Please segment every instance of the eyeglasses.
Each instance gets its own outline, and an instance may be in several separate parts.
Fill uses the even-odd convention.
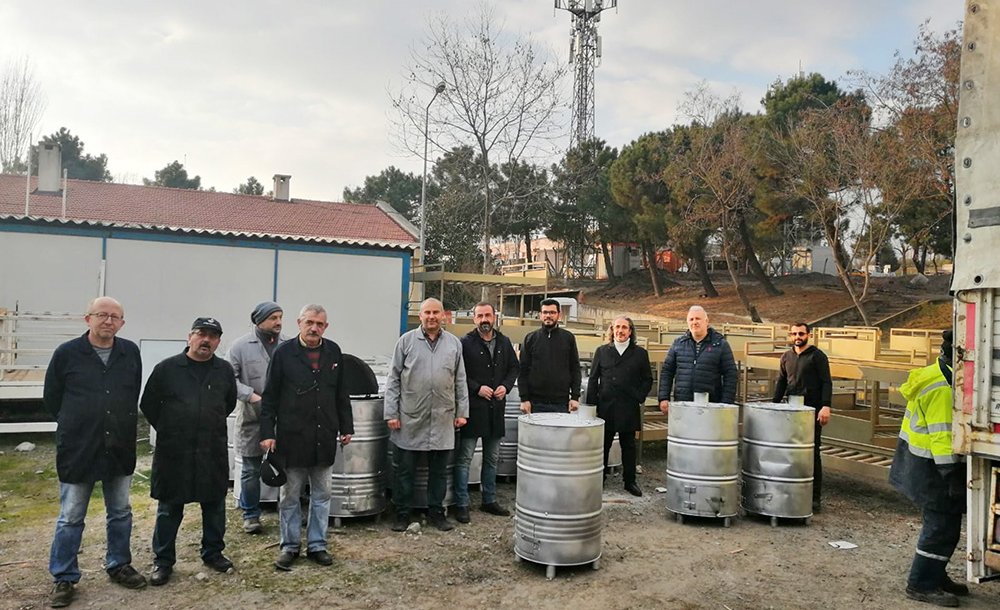
[[[790,336],[807,336],[808,332],[797,331],[788,332]]]
[[[96,318],[102,322],[108,320],[112,321],[113,323],[117,323],[122,321],[125,319],[123,317],[116,314],[111,314],[104,312],[94,312],[86,314]]]

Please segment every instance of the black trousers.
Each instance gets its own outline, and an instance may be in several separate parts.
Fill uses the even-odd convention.
[[[169,503],[161,501],[158,504],[152,543],[155,565],[169,567],[173,566],[176,561],[176,536],[183,518],[184,503]],[[202,534],[200,555],[205,561],[221,554],[225,547],[224,538],[226,521],[225,506],[225,498],[216,501],[200,503],[202,515]]]
[[[405,515],[411,511],[418,458],[425,455],[428,470],[427,487],[427,504],[428,512],[443,514],[444,510],[443,503],[446,495],[448,482],[447,467],[452,454],[452,450],[436,450],[420,451],[404,449],[394,445],[393,450],[395,462],[395,488],[393,492],[393,501],[399,514]]]
[[[604,438],[604,468],[608,468],[609,453],[615,434],[619,434],[619,440],[622,456],[623,484],[628,485],[636,482],[636,450],[635,431],[623,429],[616,425],[613,414],[605,419]]]
[[[908,580],[908,587],[923,592],[938,590],[946,577],[946,567],[960,540],[962,513],[943,512],[925,507],[922,512],[922,526]]]

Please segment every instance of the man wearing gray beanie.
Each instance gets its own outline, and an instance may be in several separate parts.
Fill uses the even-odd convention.
[[[249,534],[260,534],[263,530],[260,520],[260,501],[261,489],[260,470],[262,458],[260,431],[261,396],[263,392],[270,358],[278,344],[286,338],[281,336],[283,310],[276,302],[266,301],[257,305],[251,313],[250,318],[254,326],[251,332],[237,339],[231,346],[228,357],[236,375],[238,403],[234,447],[241,457],[240,490],[239,503],[243,513],[244,522],[243,531]]]

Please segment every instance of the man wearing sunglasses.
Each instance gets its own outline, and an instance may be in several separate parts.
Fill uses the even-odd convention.
[[[824,352],[809,344],[812,335],[810,325],[804,322],[796,322],[790,326],[789,340],[793,347],[782,355],[780,361],[780,370],[773,397],[773,402],[779,402],[784,396],[799,395],[804,396],[804,404],[814,408],[817,412],[814,442],[813,513],[820,512],[821,508],[822,466],[820,452],[822,429],[829,421],[831,412],[832,382],[828,358]]]

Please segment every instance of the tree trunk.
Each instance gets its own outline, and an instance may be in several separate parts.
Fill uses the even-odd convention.
[[[835,255],[835,264],[842,283],[845,289],[849,295],[865,326],[869,326],[870,322],[867,314],[856,291],[849,274],[849,269],[843,263],[842,257]],[[844,253],[843,243],[840,242],[839,235],[831,230],[832,225],[827,224],[824,228],[826,232],[827,241],[831,244],[835,253],[839,252]]]
[[[704,291],[706,297],[718,297],[719,295],[711,280],[704,253],[704,244],[700,241],[695,247],[695,256],[693,257]]]
[[[533,262],[532,256],[531,245],[532,242],[530,232],[526,232],[523,237],[526,248],[526,252],[525,259],[527,263]]]
[[[920,263],[920,272],[926,275],[926,261],[929,249],[926,245],[921,248]]]
[[[736,292],[738,297],[754,323],[763,323],[756,308],[750,300],[743,287],[739,279],[736,267],[736,260],[732,255],[729,246],[724,243],[723,248],[726,257],[727,267]]]
[[[762,267],[756,254],[752,241],[749,229],[745,217],[741,216],[738,228],[746,259],[751,273],[760,283],[768,295],[773,296],[779,296],[783,294],[773,283]]]
[[[650,272],[650,276],[654,294],[654,296],[659,297],[662,295],[659,283],[659,279],[657,271],[655,258],[653,255],[652,248],[649,242],[643,241],[642,244],[643,255],[645,259]]]

